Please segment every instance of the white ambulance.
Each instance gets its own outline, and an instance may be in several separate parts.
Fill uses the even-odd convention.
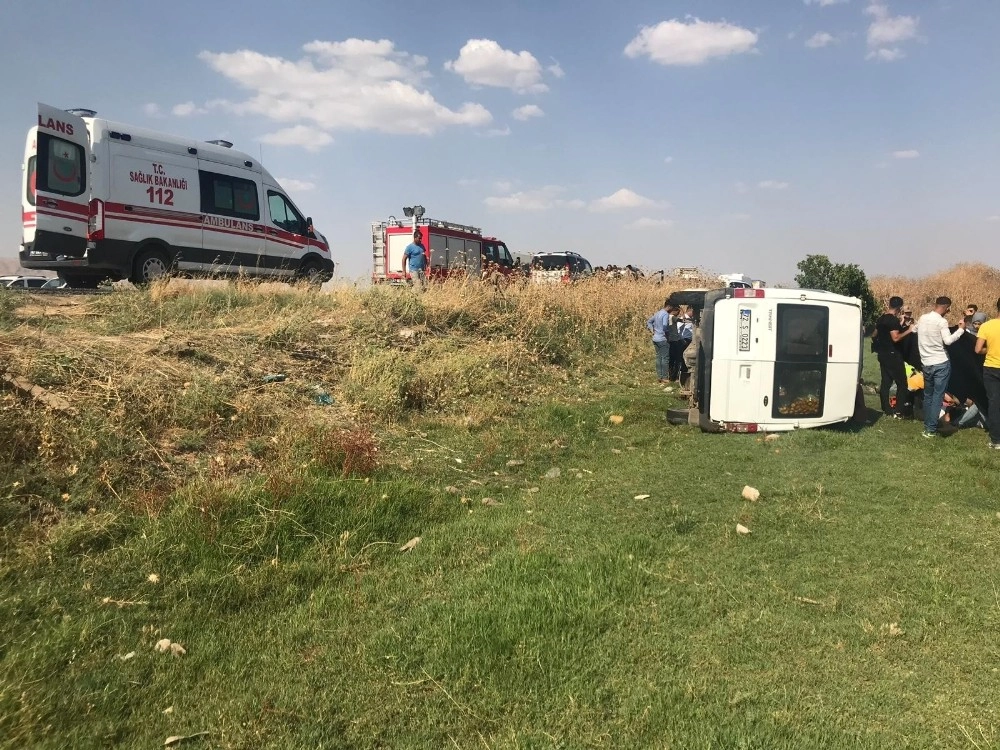
[[[709,431],[775,432],[843,423],[854,415],[861,370],[863,343],[861,300],[818,290],[730,288],[706,293],[700,324],[696,389],[701,428]]]
[[[187,140],[97,118],[92,110],[62,110],[39,103],[37,125],[28,132],[23,168],[21,264],[24,268],[54,270],[72,287],[93,287],[106,278],[144,283],[172,271],[200,277],[242,275],[267,278],[304,278],[318,283],[332,277],[334,265],[326,238],[313,230],[311,218],[304,217],[273,177],[254,158],[231,148],[231,142]]]

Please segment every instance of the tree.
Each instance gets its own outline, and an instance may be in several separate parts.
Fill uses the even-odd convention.
[[[797,264],[799,272],[794,279],[800,288],[822,290],[858,298],[862,301],[863,319],[868,326],[874,324],[880,313],[880,308],[870,287],[865,272],[856,264],[833,264],[826,255],[809,255]]]

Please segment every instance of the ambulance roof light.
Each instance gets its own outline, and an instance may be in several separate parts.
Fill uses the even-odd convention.
[[[68,113],[82,118],[85,117],[93,117],[98,113],[94,110],[85,108],[73,108],[65,110]]]
[[[206,141],[207,143],[225,148],[232,148],[234,144],[229,141],[221,139],[215,139]]]

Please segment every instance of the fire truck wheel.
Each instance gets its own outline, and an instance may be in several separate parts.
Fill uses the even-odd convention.
[[[141,253],[135,260],[132,281],[136,284],[147,284],[158,278],[167,276],[170,272],[170,264],[165,253],[157,249],[151,249]]]
[[[689,410],[672,408],[667,410],[666,414],[666,418],[669,424],[674,425],[686,425],[689,421]]]

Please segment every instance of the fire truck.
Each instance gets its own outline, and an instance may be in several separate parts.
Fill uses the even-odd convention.
[[[405,284],[410,278],[404,267],[404,250],[413,240],[414,233],[419,233],[427,257],[427,278],[438,279],[459,276],[481,278],[490,275],[508,276],[517,273],[519,269],[505,243],[495,237],[483,236],[481,228],[448,221],[415,216],[403,221],[390,216],[387,221],[372,222],[373,283]]]

